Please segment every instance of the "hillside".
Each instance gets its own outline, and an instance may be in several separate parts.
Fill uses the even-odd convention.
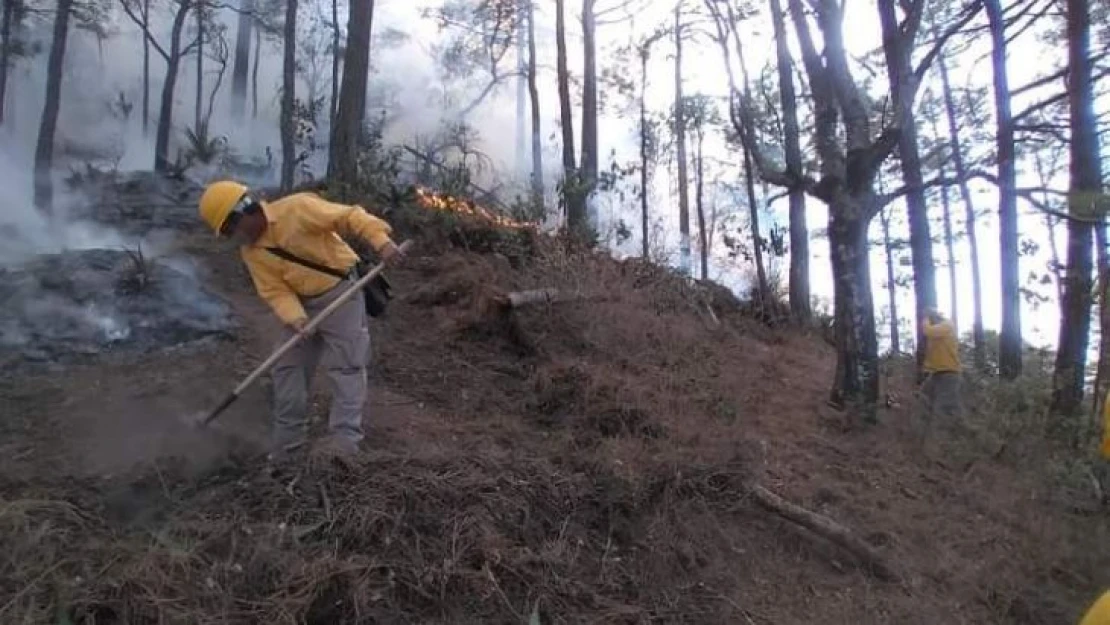
[[[181,217],[192,209],[190,193],[174,191],[169,205],[147,215],[163,244],[143,276],[190,275],[233,315],[204,332],[139,344],[121,338],[74,358],[28,359],[4,347],[7,374],[0,383],[0,527],[7,553],[0,567],[0,623],[583,623],[1071,623],[1110,579],[1110,517],[1083,505],[1079,493],[1062,498],[1047,464],[1055,452],[1047,444],[1022,447],[1023,458],[970,443],[963,430],[946,429],[932,458],[921,453],[909,431],[909,401],[892,401],[877,427],[865,428],[824,405],[835,358],[820,336],[803,328],[768,325],[719,286],[689,284],[661,268],[580,250],[525,228],[408,204],[385,216],[416,249],[390,276],[399,294],[386,317],[372,323],[373,363],[366,451],[353,466],[307,464],[295,472],[263,473],[259,444],[268,420],[266,383],[249,391],[210,432],[189,432],[180,417],[210,407],[273,348],[277,326],[255,295],[234,251]],[[769,492],[841,526],[877,560],[869,562],[772,511]],[[514,307],[512,294],[539,289],[555,297]],[[120,212],[92,216],[109,225],[136,221]],[[314,402],[316,426],[326,411],[325,394]],[[901,369],[891,367],[892,386],[906,388]],[[150,193],[135,182],[125,193]]]

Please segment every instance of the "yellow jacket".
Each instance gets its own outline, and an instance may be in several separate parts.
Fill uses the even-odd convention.
[[[1103,412],[1103,428],[1101,445],[1100,449],[1102,457],[1106,460],[1110,461],[1110,398],[1104,399]]]
[[[953,325],[948,320],[942,320],[934,325],[927,318],[923,323],[923,331],[926,338],[925,355],[923,367],[926,372],[959,372],[961,368],[959,357],[958,344]]]
[[[1110,589],[1101,595],[1089,609],[1078,625],[1110,625]]]
[[[298,193],[262,205],[268,224],[266,230],[254,244],[241,247],[240,254],[249,271],[259,296],[266,301],[283,323],[290,324],[307,316],[299,298],[318,296],[337,285],[340,279],[274,256],[266,248],[279,247],[301,258],[342,271],[351,268],[358,259],[357,254],[340,238],[341,234],[366,240],[376,252],[390,242],[391,227],[384,221],[371,215],[360,207],[329,202],[311,193]]]

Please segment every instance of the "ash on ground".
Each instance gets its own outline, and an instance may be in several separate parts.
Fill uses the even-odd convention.
[[[17,268],[0,268],[0,366],[23,362],[63,362],[113,351],[148,351],[162,347],[185,344],[210,336],[226,336],[233,325],[230,307],[221,299],[205,289],[187,265],[176,265],[170,261],[143,259],[135,252],[97,249],[39,256]]]

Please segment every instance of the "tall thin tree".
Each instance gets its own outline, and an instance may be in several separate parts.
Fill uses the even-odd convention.
[[[298,7],[298,0],[286,0],[283,33],[283,72],[280,123],[280,130],[282,150],[281,175],[280,183],[282,191],[288,191],[293,187],[296,160],[295,127],[296,46],[296,23]]]
[[[992,46],[991,52],[995,114],[997,126],[996,133],[997,164],[998,168],[1000,271],[1002,321],[999,339],[999,367],[1001,376],[1006,379],[1014,379],[1022,373],[1022,342],[1016,183],[1016,158],[1007,63],[1007,44],[1006,25],[1000,0],[982,0],[987,15]]]
[[[346,193],[358,181],[358,164],[363,128],[369,72],[370,49],[374,10],[374,0],[368,0],[361,2],[351,2],[341,90],[335,122],[331,138],[331,150],[327,172],[338,180]]]
[[[52,40],[48,61],[46,91],[43,112],[40,124],[34,162],[34,202],[37,208],[44,213],[51,214],[53,210],[53,188],[52,181],[53,159],[53,149],[61,98],[61,89],[69,25],[74,0],[57,0]]]
[[[569,69],[566,31],[565,0],[556,0],[556,34],[558,95],[559,93],[563,173],[563,198],[566,206],[567,228],[571,233],[584,233],[588,228],[584,196],[580,191],[580,185],[576,162],[573,120],[573,114],[571,106]]]
[[[798,103],[794,82],[792,61],[786,36],[785,17],[780,0],[770,0],[776,51],[776,58],[783,123],[783,143],[785,159],[785,172],[791,183],[788,189],[790,244],[789,299],[792,314],[797,321],[806,322],[811,316],[809,269],[809,235],[807,226],[804,172],[797,107]]]
[[[972,283],[972,324],[973,360],[977,369],[983,370],[986,364],[985,331],[982,312],[983,308],[982,301],[983,293],[977,227],[977,217],[968,182],[968,169],[963,157],[964,153],[960,143],[956,102],[952,91],[945,54],[942,52],[938,57],[937,63],[941,82],[948,133],[949,155],[952,160],[958,181],[957,185],[965,211],[965,229],[968,241],[969,257],[969,266]]]
[[[531,185],[534,206],[542,209],[545,192],[543,161],[542,124],[539,93],[538,88],[538,65],[535,29],[535,5],[531,0],[525,0],[525,10],[527,22],[528,60],[527,73],[529,97],[531,108],[531,148],[532,162]]]
[[[675,57],[674,68],[675,90],[674,123],[679,199],[680,269],[686,276],[691,274],[690,208],[689,203],[686,138],[686,125],[683,89],[683,44],[682,5],[680,1],[674,8],[674,19]]]
[[[245,117],[251,50],[251,37],[254,18],[254,0],[239,0],[235,49],[235,54],[232,71],[232,86],[231,95],[232,117],[236,120],[241,120]]]
[[[1102,190],[1101,160],[1090,54],[1090,9],[1088,0],[1066,0],[1068,52],[1068,97],[1070,117],[1070,159],[1069,210],[1072,217],[1067,223],[1068,253],[1055,369],[1052,408],[1056,414],[1071,415],[1077,413],[1083,398],[1090,328],[1093,261],[1091,245],[1092,225],[1099,216],[1094,209],[1099,203]]]

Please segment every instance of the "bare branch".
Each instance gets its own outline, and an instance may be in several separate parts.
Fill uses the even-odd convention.
[[[915,83],[920,84],[928,70],[949,40],[961,31],[976,17],[983,7],[982,0],[975,0],[964,9],[960,18],[946,29],[934,42],[914,71]]]
[[[122,0],[120,4],[126,14],[141,30],[145,38],[160,56],[168,63],[170,60],[170,56],[155,39],[150,32],[149,23],[149,16],[141,16],[137,15],[129,0]]]

